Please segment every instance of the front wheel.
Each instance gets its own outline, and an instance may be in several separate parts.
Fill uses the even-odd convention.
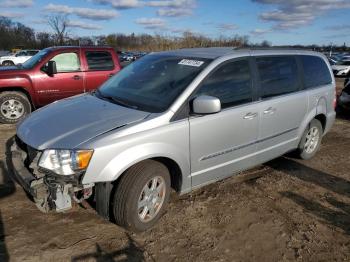
[[[22,119],[31,112],[31,105],[26,95],[20,92],[10,92],[7,91],[0,93],[0,123],[9,124],[11,124],[16,123]]]
[[[4,66],[11,66],[16,65],[11,61],[5,61],[1,64]]]
[[[319,150],[322,138],[323,130],[322,126],[319,120],[315,119],[313,119],[308,126],[305,131],[301,140],[299,144],[298,151],[298,156],[302,159],[309,159],[313,157],[317,152]]]
[[[119,225],[135,232],[141,232],[153,227],[164,213],[168,204],[170,193],[170,177],[169,170],[161,163],[154,160],[145,160],[128,169],[119,182],[115,189],[112,206],[115,222]]]

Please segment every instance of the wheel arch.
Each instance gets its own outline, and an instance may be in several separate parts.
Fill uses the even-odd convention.
[[[83,179],[83,183],[112,182],[116,181],[124,174],[126,170],[138,163],[150,159],[158,161],[166,166],[170,172],[173,188],[178,192],[190,191],[191,185],[189,156],[182,151],[183,150],[175,145],[164,143],[148,143],[146,144],[141,144],[128,148],[101,165],[101,160],[104,161],[103,153],[99,154],[96,152],[99,156],[95,158],[93,157],[90,164],[91,168],[89,167]]]
[[[115,222],[113,218],[111,206],[111,202],[114,194],[119,182],[128,169],[137,164],[150,159],[161,163],[165,165],[169,171],[171,179],[171,187],[177,192],[181,192],[182,182],[183,182],[182,173],[181,169],[178,163],[174,160],[168,157],[159,156],[157,157],[145,158],[133,164],[128,166],[116,179],[112,181],[96,183],[95,191],[96,209],[97,213],[104,218],[111,221]]]
[[[9,59],[3,61],[1,62],[2,66],[5,62],[10,62],[14,65],[15,65],[14,61],[13,61]]]
[[[318,114],[313,118],[319,120],[322,126],[323,132],[324,132],[326,127],[327,119],[325,114],[321,113],[322,114]]]
[[[25,94],[28,99],[32,108],[32,110],[35,109],[35,105],[31,95],[29,91],[25,88],[20,86],[15,86],[17,87],[1,87],[0,89],[0,93],[7,92],[19,92]]]

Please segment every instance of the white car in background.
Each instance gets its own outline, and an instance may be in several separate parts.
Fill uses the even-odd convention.
[[[38,50],[22,50],[12,55],[4,56],[0,57],[0,65],[6,66],[10,66],[24,63],[26,61],[40,51]]]
[[[348,60],[343,60],[338,62],[334,65],[332,65],[332,69],[335,76],[350,76],[350,59]]]

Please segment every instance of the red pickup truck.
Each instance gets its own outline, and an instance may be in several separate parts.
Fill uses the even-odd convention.
[[[53,47],[44,49],[23,64],[18,66],[0,67],[0,123],[15,123],[23,118],[33,110],[52,102],[63,98],[94,90],[98,87],[110,77],[117,73],[121,69],[117,54],[111,47],[69,47]]]

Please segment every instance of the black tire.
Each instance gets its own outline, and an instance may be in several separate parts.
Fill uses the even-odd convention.
[[[161,163],[154,160],[145,160],[133,166],[126,171],[121,178],[114,191],[114,194],[112,202],[112,210],[116,224],[134,232],[143,232],[153,227],[164,213],[167,207],[169,201],[171,180],[169,171],[166,166]],[[146,222],[142,221],[139,214],[140,210],[138,206],[139,200],[145,186],[148,185],[151,180],[157,177],[161,177],[165,183],[165,192],[162,193],[163,199],[162,203],[152,219]]]
[[[322,138],[323,130],[322,125],[320,121],[316,119],[313,119],[309,124],[304,132],[298,147],[297,154],[299,158],[306,160],[311,158],[316,154],[320,147]],[[312,130],[313,130],[317,129],[318,135],[318,137],[317,144],[308,150],[307,147],[308,137],[312,131]]]
[[[1,64],[4,66],[12,66],[15,64],[11,61],[5,61]]]
[[[31,103],[30,103],[28,98],[24,93],[13,91],[6,91],[0,93],[0,123],[7,124],[12,124],[16,123],[26,117],[31,111]],[[16,108],[22,108],[22,110],[18,109],[21,114],[17,117],[10,113],[5,109],[6,106],[6,102],[11,100],[15,101],[15,102],[18,107]]]

